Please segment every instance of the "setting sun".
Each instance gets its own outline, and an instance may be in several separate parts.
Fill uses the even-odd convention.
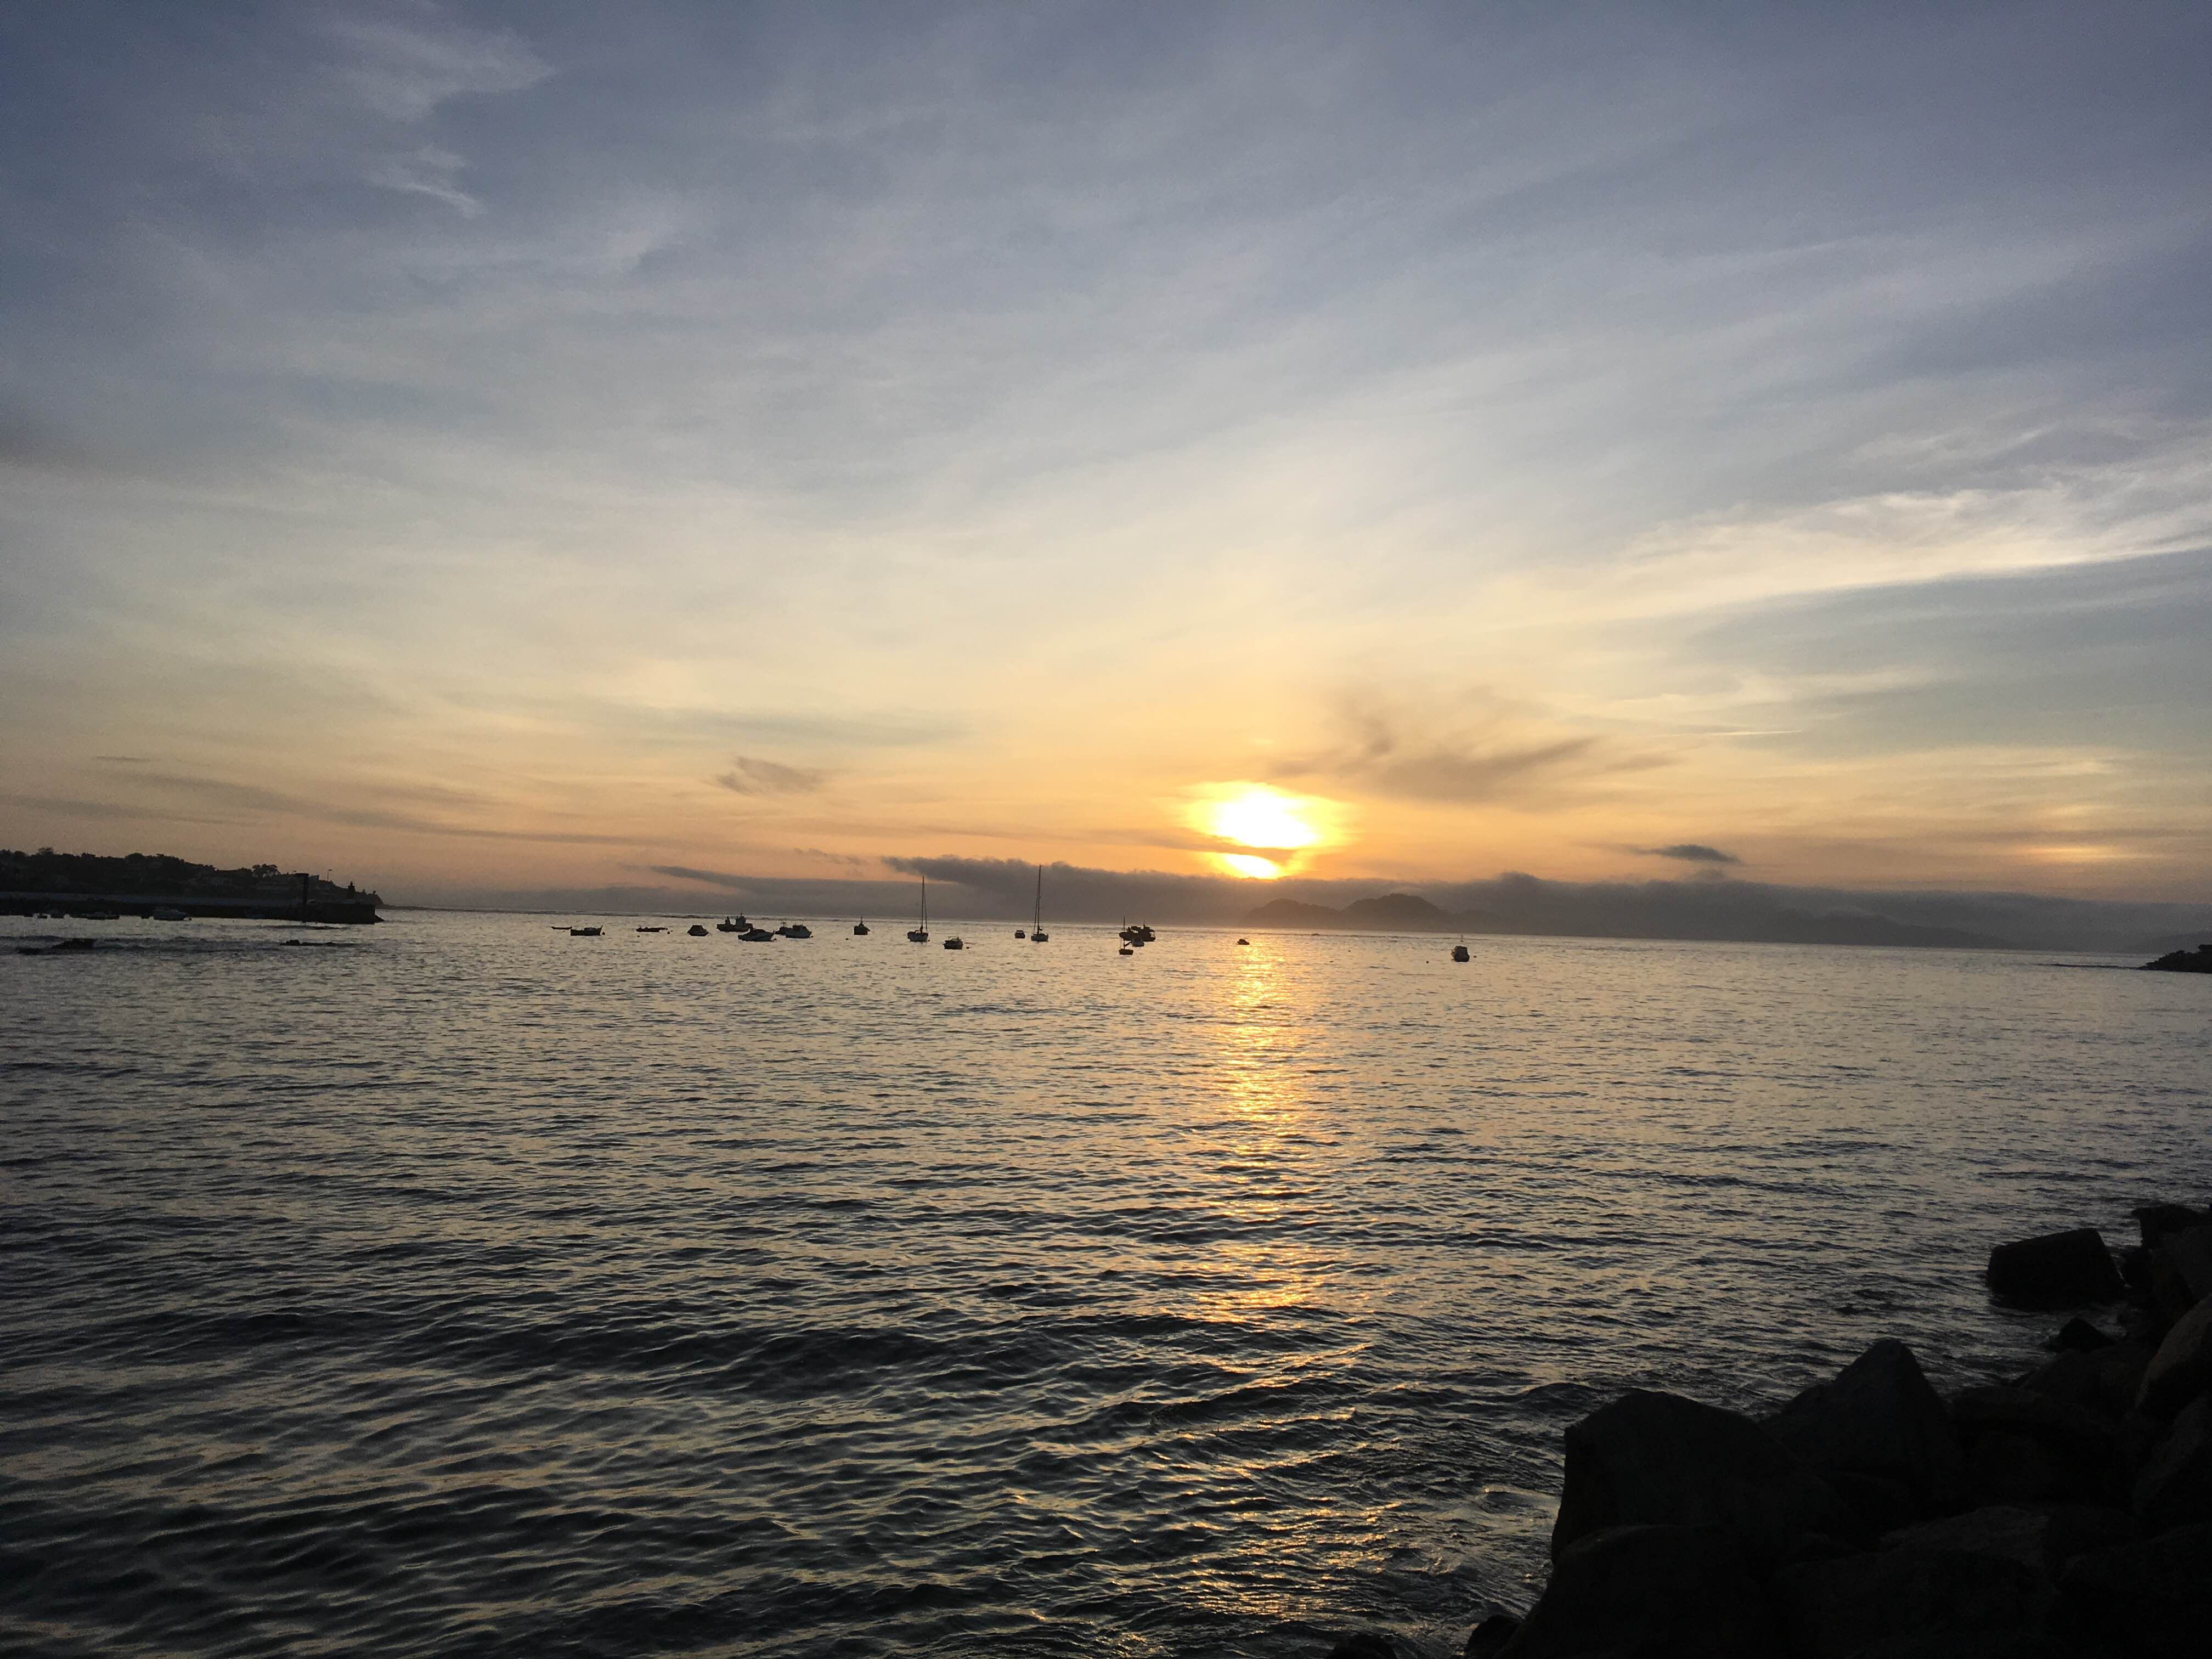
[[[1288,793],[1267,785],[1238,782],[1209,786],[1189,810],[1188,821],[1194,827],[1226,845],[1212,855],[1222,869],[1247,878],[1272,879],[1285,874],[1298,855],[1339,840],[1332,828],[1341,810],[1335,802]]]

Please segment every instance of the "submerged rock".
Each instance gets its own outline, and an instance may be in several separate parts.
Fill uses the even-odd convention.
[[[1462,1659],[1498,1659],[1521,1629],[1522,1620],[1510,1614],[1494,1613],[1486,1618],[1473,1630],[1462,1651]]]
[[[1877,1341],[1832,1380],[1808,1387],[1764,1424],[1771,1435],[1856,1502],[1854,1505],[1887,1519],[1879,1506],[1881,1491],[1849,1477],[1867,1477],[1905,1489],[1916,1510],[1923,1514],[1957,1501],[1963,1489],[1964,1465],[1961,1449],[1945,1407],[1907,1345],[1892,1339]]]
[[[2116,1301],[2124,1294],[2124,1287],[2100,1234],[2094,1228],[2082,1228],[2002,1244],[1992,1249],[1985,1275],[1992,1296],[2001,1303],[2028,1309],[2059,1309]]]
[[[1700,1659],[1771,1659],[1780,1646],[1776,1622],[1737,1535],[1726,1526],[1638,1525],[1611,1527],[1580,1538],[1558,1554],[1550,1585],[1515,1636],[1499,1650],[1503,1659],[1588,1659],[1601,1654],[1626,1659],[1696,1655]]]
[[[2045,1346],[2061,1352],[2090,1352],[2112,1345],[2117,1340],[2087,1321],[2077,1316],[2068,1321]]]
[[[1730,1528],[1753,1553],[1772,1559],[1790,1551],[1804,1534],[1839,1534],[1850,1529],[1850,1517],[1834,1491],[1800,1457],[1749,1418],[1667,1393],[1634,1390],[1566,1430],[1565,1482],[1551,1545],[1555,1561],[1572,1545],[1607,1528],[1632,1524]]]

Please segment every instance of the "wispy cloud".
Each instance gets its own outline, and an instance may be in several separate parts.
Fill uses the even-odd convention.
[[[1707,844],[1691,842],[1683,842],[1662,846],[1634,848],[1639,854],[1691,863],[1716,866],[1741,864],[1743,860],[1738,856]]]
[[[730,769],[718,775],[714,781],[720,787],[742,795],[784,795],[811,793],[824,788],[830,775],[824,769],[789,765],[756,757],[738,756]]]

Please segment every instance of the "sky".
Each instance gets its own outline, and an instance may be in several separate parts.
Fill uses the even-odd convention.
[[[893,878],[926,858],[1314,884],[1685,881],[2212,902],[2212,9],[2199,5],[365,4],[82,4],[0,13],[0,843],[310,867],[422,902],[688,883],[687,871],[792,882]]]

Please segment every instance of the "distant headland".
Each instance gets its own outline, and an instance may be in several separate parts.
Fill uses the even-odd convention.
[[[1582,927],[1554,915],[1535,926],[1488,911],[1447,912],[1424,897],[1401,892],[1357,900],[1340,908],[1288,899],[1276,899],[1250,910],[1243,919],[1243,926],[1282,930],[1339,929],[1400,933],[1421,932],[1723,940],[1739,942],[2017,949],[2012,941],[1962,929],[1906,922],[1864,911],[1802,909],[1779,906],[1756,915],[1717,915],[1686,902],[1673,915],[1629,918],[1611,908],[1594,909]]]
[[[380,895],[300,872],[285,872],[271,863],[227,870],[161,854],[102,855],[59,853],[45,847],[34,852],[0,850],[0,915],[107,913],[153,915],[159,911],[177,912],[188,918],[240,918],[334,923],[379,922]]]

